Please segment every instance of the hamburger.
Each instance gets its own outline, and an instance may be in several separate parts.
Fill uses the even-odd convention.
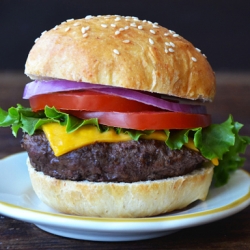
[[[29,100],[30,107],[26,108],[18,104],[7,111],[0,109],[0,126],[11,126],[14,136],[21,128],[24,133],[21,145],[28,153],[27,164],[33,188],[39,199],[51,207],[62,213],[84,216],[113,217],[138,217],[153,216],[184,208],[196,200],[205,200],[207,196],[212,180],[218,185],[226,184],[230,173],[243,165],[244,159],[239,156],[250,142],[249,137],[239,135],[240,123],[234,121],[231,115],[223,124],[212,124],[211,115],[207,114],[205,104],[213,100],[216,90],[215,75],[204,54],[177,33],[152,22],[128,16],[107,15],[105,16],[89,16],[79,20],[70,19],[48,31],[43,32],[36,41],[28,56],[25,67],[25,74],[33,80],[25,86],[23,98]]]

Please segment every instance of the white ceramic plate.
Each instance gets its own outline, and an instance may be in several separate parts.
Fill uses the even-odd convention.
[[[250,177],[248,173],[242,170],[238,170],[232,176],[228,184],[220,188],[211,187],[207,200],[204,202],[196,202],[187,208],[183,210],[155,217],[134,219],[121,219],[99,218],[72,216],[59,213],[45,205],[38,199],[31,186],[26,165],[27,153],[19,153],[0,160],[0,214],[27,222],[33,223],[43,230],[58,235],[71,238],[88,240],[103,241],[127,241],[147,239],[161,236],[169,234],[181,229],[211,222],[227,217],[238,212],[247,207],[250,203]]]

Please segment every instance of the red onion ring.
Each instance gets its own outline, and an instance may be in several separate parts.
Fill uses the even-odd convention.
[[[197,105],[183,104],[178,103],[169,101],[155,97],[149,94],[143,93],[139,91],[118,87],[107,86],[98,84],[94,84],[82,82],[78,82],[63,80],[57,80],[41,81],[37,80],[30,83],[26,84],[24,91],[23,98],[28,99],[36,95],[58,92],[67,91],[79,90],[90,89],[94,91],[111,95],[117,95],[124,98],[137,101],[142,103],[160,108],[164,110],[187,113],[206,114],[206,107],[201,105]]]
[[[25,85],[23,96],[23,99],[29,99],[33,96],[43,94],[66,91],[80,90],[87,89],[100,88],[104,88],[108,86],[98,84],[94,84],[82,82],[78,82],[63,80],[47,80],[49,81],[43,80],[36,80]]]

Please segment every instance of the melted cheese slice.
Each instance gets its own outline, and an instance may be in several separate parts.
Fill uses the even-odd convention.
[[[62,126],[57,123],[49,123],[42,126],[42,128],[46,136],[55,155],[55,156],[59,156],[71,151],[79,148],[85,146],[92,144],[96,142],[108,142],[110,143],[115,142],[128,141],[133,139],[127,134],[123,133],[117,134],[114,129],[110,129],[106,132],[100,133],[96,126],[88,125],[82,127],[75,131],[71,133],[66,133],[66,127]],[[164,141],[168,138],[164,132],[165,131],[156,131],[149,135],[144,135],[140,138],[147,139],[152,139]]]
[[[127,134],[123,133],[117,134],[114,129],[110,129],[106,132],[100,133],[96,126],[91,125],[87,125],[82,127],[71,133],[66,133],[66,127],[61,125],[57,123],[49,123],[42,126],[42,130],[43,130],[46,136],[55,155],[55,156],[59,156],[69,152],[76,149],[92,144],[96,142],[110,142],[108,143],[116,142],[129,141],[133,139]],[[140,138],[147,139],[153,139],[162,141],[166,141],[167,137],[164,131],[156,131],[148,135],[144,135]],[[185,144],[185,146],[195,151],[199,151],[195,146],[193,140],[189,139],[188,143]],[[216,158],[215,161],[212,163],[216,162]]]
[[[112,128],[107,131],[102,133],[101,134],[95,126],[89,125],[84,126],[71,133],[66,133],[66,127],[62,126],[57,123],[49,123],[42,126],[42,128],[47,138],[50,143],[50,145],[54,152],[55,156],[59,156],[71,151],[79,148],[84,146],[92,144],[96,142],[114,142],[127,141],[131,140],[130,136],[126,134],[122,133],[118,136]]]

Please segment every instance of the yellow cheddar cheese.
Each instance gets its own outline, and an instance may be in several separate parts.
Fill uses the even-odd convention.
[[[165,132],[163,131],[156,131],[148,135],[143,135],[139,138],[146,139],[153,139],[158,140],[165,141],[167,140],[167,136]]]
[[[92,144],[96,142],[114,142],[127,141],[132,140],[130,136],[124,133],[118,135],[112,128],[105,132],[100,133],[97,127],[92,125],[87,125],[82,127],[71,133],[66,133],[66,127],[61,125],[57,123],[49,123],[42,126],[42,128],[47,138],[50,143],[50,145],[54,152],[55,156],[59,156],[71,151],[79,148],[84,146]]]
[[[110,143],[115,142],[128,141],[133,139],[127,134],[123,133],[117,134],[114,129],[110,128],[107,132],[100,133],[97,127],[92,125],[87,125],[82,127],[71,133],[66,133],[66,127],[61,125],[57,123],[47,123],[42,126],[42,130],[43,130],[46,136],[55,155],[55,156],[59,156],[69,152],[76,149],[92,144],[96,142],[108,142]],[[144,139],[153,139],[157,140],[166,141],[168,137],[164,131],[156,131],[148,135],[142,135],[141,138]],[[193,140],[189,139],[188,143],[185,144],[186,147],[196,151],[200,151],[195,147]],[[218,159],[216,158],[212,160],[214,165],[218,165]]]
[[[198,151],[199,153],[199,151],[195,146],[193,141],[190,137],[188,141],[188,142],[184,144],[186,147],[191,149],[195,151]]]
[[[215,158],[210,161],[212,162],[214,166],[218,166],[219,165],[219,161],[218,158]]]

